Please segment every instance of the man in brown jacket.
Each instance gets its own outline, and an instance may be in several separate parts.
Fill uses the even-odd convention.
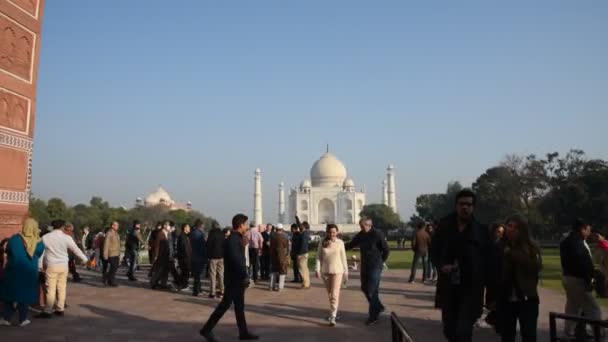
[[[121,245],[120,244],[120,238],[118,234],[118,230],[119,226],[118,222],[114,221],[111,226],[111,228],[108,232],[105,238],[103,252],[103,259],[107,261],[110,267],[103,284],[113,287],[117,287],[118,286],[115,281],[115,277],[117,269],[118,269]]]
[[[412,248],[414,252],[414,255],[412,263],[410,276],[409,283],[414,283],[417,267],[418,262],[421,258],[423,269],[423,276],[422,281],[423,283],[428,280],[430,273],[427,260],[429,247],[431,242],[431,238],[429,234],[426,230],[426,222],[421,222],[417,225],[417,229],[412,240]]]

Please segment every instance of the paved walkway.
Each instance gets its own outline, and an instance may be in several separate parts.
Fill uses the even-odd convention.
[[[121,286],[117,288],[105,288],[100,285],[100,275],[90,272],[84,272],[84,283],[68,283],[68,307],[65,317],[48,320],[36,320],[27,328],[1,328],[0,333],[1,341],[131,341],[201,341],[198,331],[217,303],[217,300],[201,297],[195,298],[186,293],[175,293],[156,291],[146,288],[145,282],[129,283],[123,277],[119,277]],[[327,296],[322,284],[315,279],[310,290],[298,290],[295,285],[289,284],[287,289],[280,293],[268,291],[262,284],[246,292],[246,317],[251,330],[267,341],[390,341],[390,321],[387,315],[376,325],[368,327],[363,324],[366,318],[367,304],[359,288],[358,274],[352,274],[348,289],[343,290],[340,306],[341,319],[335,328],[327,327],[324,319],[328,312]],[[420,284],[406,284],[407,271],[391,270],[384,274],[381,293],[381,298],[388,310],[398,313],[416,341],[443,341],[440,322],[440,313],[433,308],[434,287]],[[548,341],[548,311],[563,311],[564,297],[553,291],[541,290],[542,301],[538,341]],[[221,341],[237,341],[237,334],[233,310],[230,310],[214,332]],[[497,341],[497,336],[489,329],[480,329],[475,332],[475,341]],[[145,275],[139,274],[139,279],[145,279]]]

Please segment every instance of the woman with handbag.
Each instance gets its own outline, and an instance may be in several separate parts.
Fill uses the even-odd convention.
[[[44,251],[44,245],[41,241],[39,234],[38,224],[34,219],[28,218],[25,222],[21,233],[13,235],[8,242],[6,249],[7,260],[6,261],[6,267],[2,281],[0,284],[0,299],[3,303],[4,311],[0,320],[0,326],[11,326],[10,322],[16,308],[19,313],[19,325],[23,327],[31,323],[28,317],[29,305],[38,304],[39,276],[39,260]]]

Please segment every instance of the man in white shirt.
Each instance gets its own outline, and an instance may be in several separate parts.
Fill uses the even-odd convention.
[[[46,279],[45,283],[46,287],[46,306],[45,311],[38,315],[37,318],[52,318],[51,312],[54,311],[55,315],[64,316],[68,270],[69,252],[72,252],[83,264],[87,262],[87,257],[78,247],[72,238],[64,233],[63,229],[66,223],[62,220],[56,220],[52,222],[53,231],[43,236],[42,240],[45,247],[45,251],[43,255],[42,262],[45,271]]]

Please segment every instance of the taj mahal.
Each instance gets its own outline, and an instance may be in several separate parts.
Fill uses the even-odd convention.
[[[310,179],[303,179],[298,186],[290,189],[287,203],[285,199],[285,185],[282,181],[279,185],[278,198],[278,222],[285,223],[292,223],[297,215],[301,221],[309,221],[311,229],[316,231],[325,229],[326,224],[331,223],[338,224],[342,232],[355,232],[359,230],[358,221],[360,212],[367,203],[365,189],[357,189],[354,180],[348,177],[348,173],[344,163],[328,150],[312,166],[310,172]],[[395,168],[391,164],[387,169],[386,178],[383,182],[383,194],[382,203],[388,205],[397,213],[395,183]],[[253,224],[263,224],[261,173],[261,169],[256,169],[254,180],[254,207]]]

